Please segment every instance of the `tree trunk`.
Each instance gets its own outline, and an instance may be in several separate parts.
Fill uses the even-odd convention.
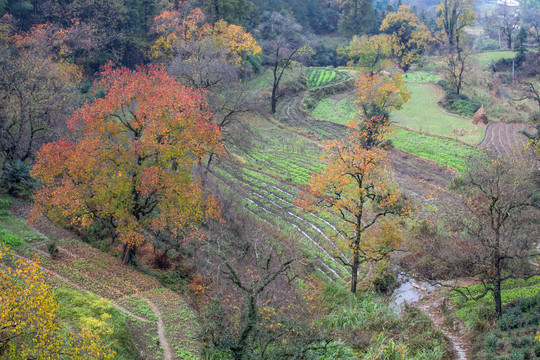
[[[136,252],[136,247],[135,245],[129,246],[127,244],[123,244],[122,255],[122,265],[126,265],[130,264],[133,260],[135,256]]]
[[[358,275],[359,263],[359,255],[357,251],[356,250],[353,256],[353,261],[351,273],[351,293],[355,294],[357,290]]]
[[[507,45],[509,50],[512,50],[512,41],[511,32],[507,37]]]
[[[358,273],[360,262],[360,252],[359,252],[361,237],[361,233],[357,232],[357,235],[355,241],[353,245],[353,260],[351,272],[351,293],[355,294],[357,290],[358,277]]]
[[[243,360],[245,357],[245,352],[248,345],[248,340],[251,333],[252,332],[257,321],[257,313],[256,300],[257,296],[254,294],[249,294],[246,302],[247,307],[246,314],[244,320],[244,325],[238,341],[236,345],[231,348],[235,360]]]
[[[502,314],[502,309],[501,288],[501,284],[500,263],[500,259],[498,258],[497,257],[494,265],[493,288],[493,293],[495,305],[495,310],[497,318],[499,318]]]
[[[273,88],[272,87],[271,105],[271,113],[274,114],[276,113],[277,97],[277,91],[278,85],[275,81]]]

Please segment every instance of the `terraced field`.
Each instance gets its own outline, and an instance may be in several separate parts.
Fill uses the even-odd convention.
[[[525,150],[527,139],[523,134],[519,133],[524,130],[528,130],[530,132],[535,132],[530,125],[521,123],[508,123],[494,122],[489,124],[488,123],[485,136],[479,146],[492,151],[498,155],[505,156],[517,156],[522,157],[531,155]]]
[[[168,360],[197,359],[200,346],[196,339],[197,319],[182,296],[162,287],[157,280],[129,267],[121,265],[118,259],[83,243],[66,230],[57,228],[44,221],[36,232],[26,227],[27,232],[39,235],[39,239],[33,239],[19,257],[28,258],[35,252],[41,259],[41,267],[50,285],[61,288],[67,288],[90,293],[106,301],[123,313],[126,317],[138,352],[143,358]],[[57,258],[53,260],[48,253],[46,244],[47,238],[57,239],[59,252]],[[26,217],[27,207],[21,207],[12,211],[18,216]]]
[[[271,224],[282,231],[300,240],[305,246],[307,258],[313,260],[313,266],[326,278],[332,281],[342,281],[348,274],[347,269],[337,260],[338,256],[347,258],[342,246],[338,246],[337,240],[346,241],[336,233],[338,220],[327,214],[312,214],[298,208],[294,203],[299,193],[299,189],[293,186],[288,185],[264,173],[241,167],[233,163],[223,162],[215,169],[214,174],[221,184],[229,191],[241,195],[244,210],[260,220]]]
[[[306,75],[309,89],[312,89],[325,86],[339,82],[345,80],[349,78],[348,74],[344,72],[333,70],[321,68],[310,68],[306,70]]]

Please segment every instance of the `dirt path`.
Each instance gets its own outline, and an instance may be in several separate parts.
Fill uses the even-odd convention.
[[[452,346],[454,351],[454,359],[459,360],[468,360],[468,353],[471,345],[467,337],[464,324],[456,319],[451,325],[446,322],[443,312],[449,300],[440,294],[440,291],[435,291],[425,297],[416,304],[422,311],[428,315],[436,327],[442,331],[449,342]]]
[[[100,299],[110,302],[112,306],[132,318],[144,322],[152,322],[147,319],[134,314],[125,308],[118,304],[102,297],[85,289],[72,281],[61,275],[41,265],[40,268],[42,271],[56,278],[62,282],[67,284],[81,291],[89,293]],[[19,259],[30,261],[32,260],[17,254],[13,255]],[[45,256],[50,258],[50,255],[40,250],[34,249],[39,253]]]
[[[33,243],[29,250],[40,255],[41,259],[40,267],[49,278],[52,284],[65,284],[78,290],[88,292],[97,297],[105,300],[128,317],[135,344],[142,357],[146,359],[180,360],[178,353],[186,354],[189,358],[196,358],[199,346],[192,334],[196,334],[196,318],[191,312],[182,296],[162,287],[158,281],[129,267],[121,265],[118,259],[79,241],[73,234],[45,222],[37,230],[45,240]],[[57,239],[58,257],[53,260],[47,251],[46,244],[50,237]],[[15,208],[12,212],[25,221],[26,208]],[[175,329],[180,324],[193,330],[188,334],[182,329]],[[29,259],[21,254],[16,256],[22,259]],[[148,306],[147,310],[141,309],[141,304]],[[160,346],[155,346],[157,338]],[[179,315],[181,307],[183,315]]]
[[[157,318],[158,334],[160,344],[163,348],[164,352],[164,360],[172,360],[173,358],[172,352],[169,343],[165,334],[165,328],[164,324],[163,319],[159,310],[156,305],[146,298],[142,298],[151,308]]]

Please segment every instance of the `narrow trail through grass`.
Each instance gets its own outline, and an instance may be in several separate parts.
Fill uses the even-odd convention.
[[[121,265],[118,259],[91,247],[70,236],[57,242],[58,256],[53,260],[45,248],[52,226],[48,225],[45,230],[35,230],[14,220],[18,217],[13,217],[12,223],[18,224],[17,231],[39,234],[40,239],[36,241],[30,240],[17,250],[16,257],[29,260],[32,254],[37,254],[41,261],[40,266],[51,286],[62,288],[66,287],[90,294],[99,299],[104,300],[122,313],[130,320],[128,324],[132,332],[144,329],[145,333],[134,337],[135,345],[143,358],[170,360],[195,359],[198,355],[198,346],[192,330],[189,335],[177,326],[181,320],[183,327],[194,329],[196,325],[195,315],[184,315],[191,312],[182,296],[171,291],[167,291],[154,279],[128,267]],[[59,233],[53,237],[68,235],[65,230],[58,229]],[[164,314],[163,309],[169,304],[175,307]],[[142,311],[140,301],[148,307],[148,312]],[[177,312],[182,313],[178,317]]]

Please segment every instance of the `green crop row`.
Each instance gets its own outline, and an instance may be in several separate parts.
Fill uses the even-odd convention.
[[[490,291],[483,297],[478,300],[468,300],[464,298],[457,292],[452,292],[452,299],[456,307],[456,315],[466,324],[469,329],[473,329],[483,324],[486,320],[486,314],[492,314],[494,310],[494,302],[493,295]],[[507,305],[519,299],[540,295],[540,276],[535,276],[527,280],[517,279],[512,279],[504,281],[501,285],[501,297],[503,306]],[[482,294],[484,289],[482,285],[474,285],[466,288],[472,297]]]
[[[345,74],[332,70],[312,68],[308,70],[307,79],[309,88],[313,88],[320,87],[331,84],[337,82],[342,81],[346,76]]]

